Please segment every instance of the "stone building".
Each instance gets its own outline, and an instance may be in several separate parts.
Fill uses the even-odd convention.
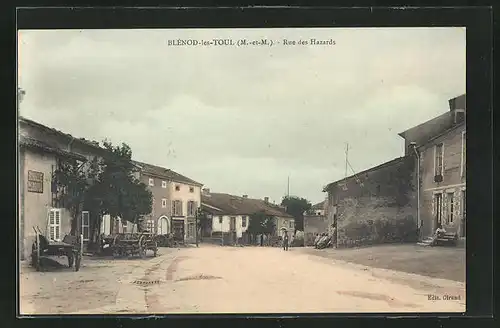
[[[422,239],[431,235],[441,223],[447,232],[455,232],[464,239],[466,235],[466,124],[465,120],[466,108],[465,94],[449,100],[449,110],[437,117],[401,133],[400,136],[404,138],[408,153],[413,152],[418,155],[419,161],[418,165],[420,181],[419,211]]]
[[[415,239],[417,227],[416,212],[415,169],[414,171],[415,159],[411,156],[405,156],[382,164],[338,181],[328,184],[323,191],[328,192],[328,213],[333,217],[333,224],[337,226],[337,247],[347,247],[357,245],[409,240]]]

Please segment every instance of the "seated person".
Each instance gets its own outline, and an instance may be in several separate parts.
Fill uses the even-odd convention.
[[[439,237],[443,236],[446,232],[447,231],[443,228],[441,223],[439,223],[437,228],[435,232],[435,236],[438,237]]]

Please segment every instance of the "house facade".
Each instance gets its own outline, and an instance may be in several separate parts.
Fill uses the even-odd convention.
[[[345,247],[386,242],[386,235],[383,227],[404,227],[405,231],[401,231],[400,234],[416,235],[417,228],[416,209],[416,196],[415,159],[411,156],[405,156],[382,164],[341,180],[328,184],[323,191],[328,192],[328,220],[329,226],[335,226],[337,235],[337,247]]]
[[[69,213],[57,200],[59,191],[53,183],[53,176],[60,162],[69,159],[74,159],[81,163],[83,169],[92,158],[104,155],[105,151],[97,143],[84,139],[80,139],[25,118],[20,117],[18,121],[19,126],[18,155],[19,174],[18,179],[19,212],[18,219],[18,246],[20,259],[25,260],[31,255],[31,247],[36,237],[34,228],[38,228],[48,239],[58,241],[62,240],[66,234],[70,234],[71,226],[71,217]],[[78,226],[84,236],[84,241],[88,241],[90,237],[89,232],[89,219],[88,212],[82,211],[78,219]]]
[[[295,228],[294,218],[286,213],[282,207],[270,203],[267,197],[262,200],[249,198],[247,195],[239,196],[221,193],[211,193],[209,189],[204,189],[202,193],[202,207],[204,211],[210,214],[208,227],[202,232],[204,236],[209,237],[216,235],[229,234],[229,238],[230,242],[240,242],[248,228],[250,221],[250,216],[255,213],[261,212],[274,217],[275,230],[273,235],[283,234],[285,230],[289,235],[293,235]]]
[[[177,240],[182,240],[189,243],[194,243],[196,240],[196,233],[195,229],[196,219],[196,212],[201,203],[201,190],[202,184],[188,178],[172,170],[162,167],[141,162],[133,161],[138,170],[136,176],[141,182],[145,184],[152,193],[153,197],[152,212],[144,216],[144,229],[157,234],[163,235],[172,233]],[[102,223],[102,233],[107,234],[115,232],[130,232],[137,231],[136,225],[129,223],[117,224],[117,229],[111,230],[107,227],[113,227],[110,216],[104,216]]]
[[[419,159],[420,193],[419,200],[421,239],[431,236],[440,223],[447,232],[456,232],[461,238],[466,238],[466,126],[465,119],[466,107],[465,94],[449,100],[449,111],[439,116],[440,125],[436,125],[436,118],[399,134],[404,138],[406,144],[414,143]]]
[[[171,233],[179,239],[183,239],[187,242],[196,242],[196,213],[201,204],[201,189],[203,185],[170,169],[140,162],[135,162],[140,169],[140,180],[147,185],[153,194],[153,204],[152,213],[146,217],[147,229],[158,234],[166,234]]]

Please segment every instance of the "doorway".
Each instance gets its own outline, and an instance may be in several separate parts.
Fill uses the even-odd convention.
[[[168,218],[165,216],[163,216],[158,219],[157,230],[157,234],[160,235],[165,235],[169,233],[169,229]]]
[[[236,242],[236,217],[230,217],[230,233],[233,244],[234,243]]]
[[[184,220],[172,220],[172,231],[174,240],[178,242],[184,242]]]
[[[434,229],[432,230],[436,230],[439,225],[442,224],[442,217],[443,209],[442,198],[442,194],[440,193],[434,195],[435,201],[435,212],[434,225]]]

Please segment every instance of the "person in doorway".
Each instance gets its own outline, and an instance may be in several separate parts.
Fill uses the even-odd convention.
[[[285,251],[289,251],[288,250],[289,239],[288,234],[286,230],[284,231],[283,242],[283,248]]]

